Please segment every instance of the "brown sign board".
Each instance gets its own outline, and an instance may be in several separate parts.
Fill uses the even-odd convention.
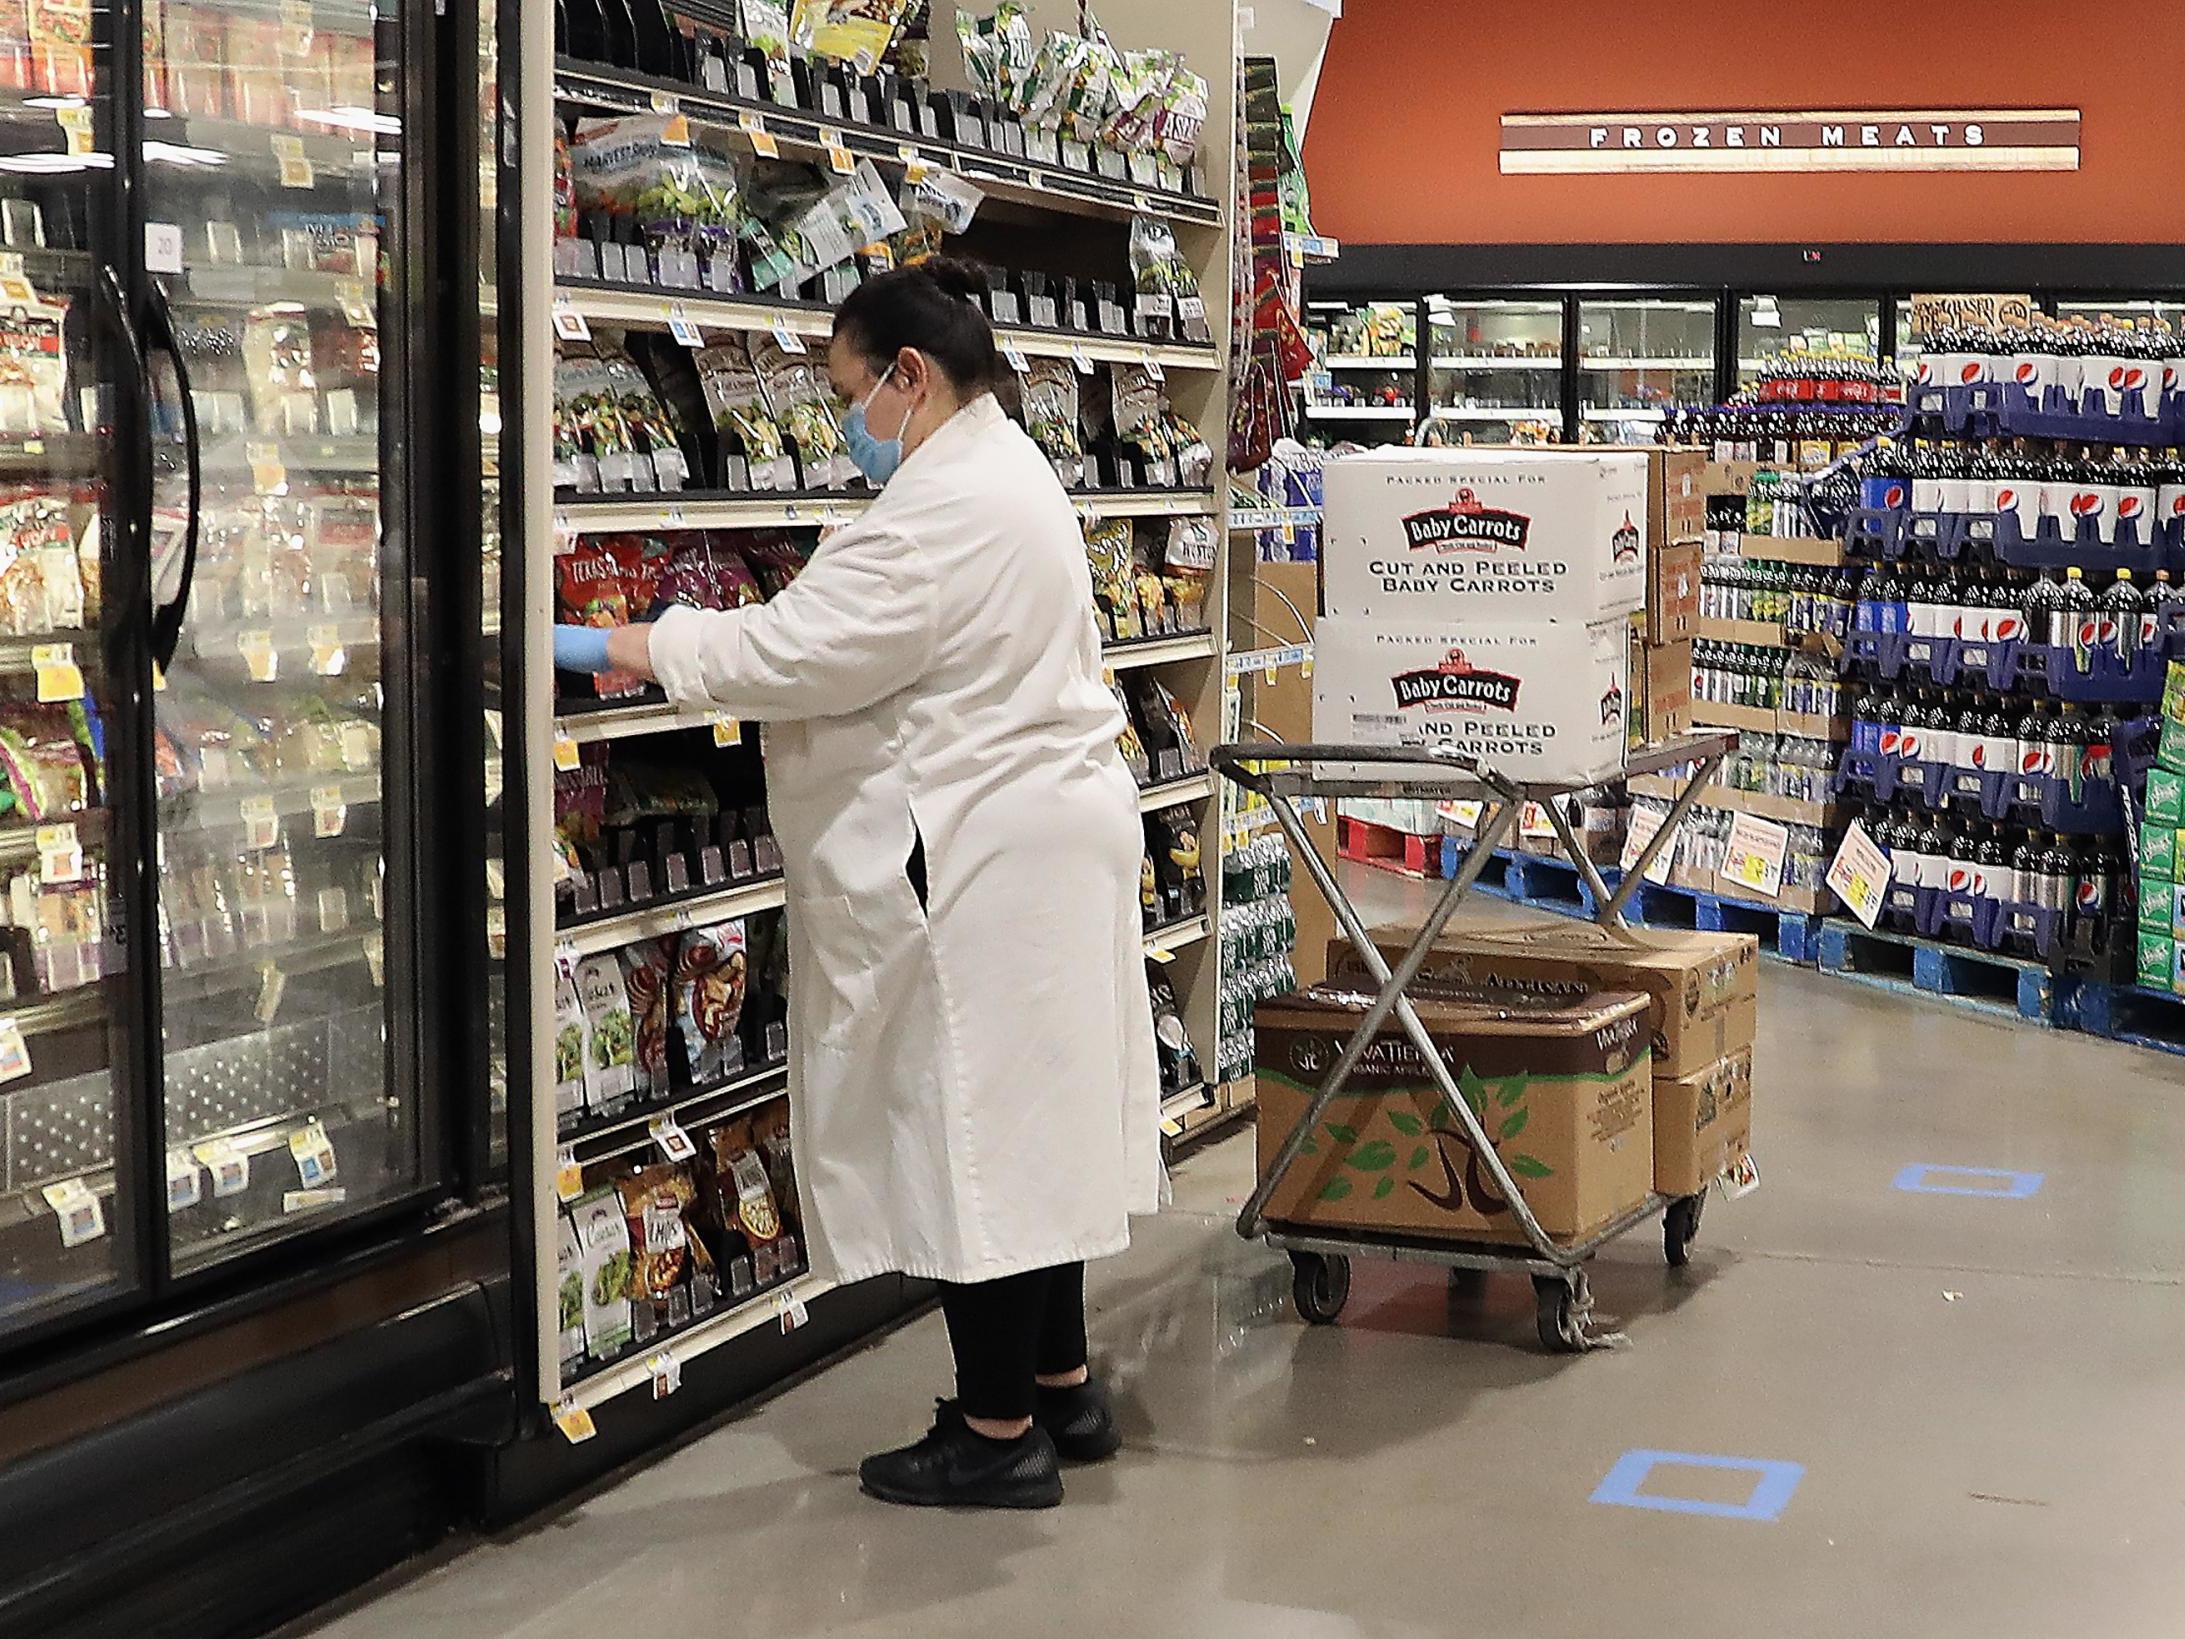
[[[1658,172],[1817,172],[1915,170],[2075,170],[2079,168],[2080,116],[2079,110],[1943,110],[1879,111],[1510,113],[1502,116],[1500,166],[1504,174],[1580,174]]]

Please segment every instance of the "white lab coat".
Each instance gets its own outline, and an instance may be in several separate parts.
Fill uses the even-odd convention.
[[[823,541],[798,579],[770,603],[729,612],[671,609],[652,629],[650,658],[670,696],[764,723],[768,808],[785,857],[790,953],[791,1099],[813,1267],[844,1282],[888,1271],[964,1283],[1114,1253],[1128,1244],[1127,1213],[1153,1211],[1160,1189],[1158,1083],[1137,901],[1144,842],[1134,784],[1115,747],[1125,719],[1105,683],[1080,526],[1047,461],[990,396],[980,396],[912,452],[863,517]],[[922,838],[930,891],[923,911],[904,868]]]

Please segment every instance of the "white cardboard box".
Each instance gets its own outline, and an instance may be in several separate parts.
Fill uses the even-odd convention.
[[[1646,587],[1647,456],[1637,452],[1396,448],[1334,457],[1325,466],[1323,613],[1332,616],[1371,616],[1409,620],[1491,615],[1505,619],[1592,621],[1644,608]]]
[[[1469,621],[1398,622],[1360,617],[1322,617],[1315,634],[1313,739],[1322,743],[1421,746],[1451,744],[1516,780],[1581,785],[1612,778],[1621,769],[1626,743],[1627,645],[1625,623],[1621,618],[1590,623],[1485,619]]]

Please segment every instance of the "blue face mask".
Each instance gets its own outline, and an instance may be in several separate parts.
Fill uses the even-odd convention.
[[[867,428],[867,407],[893,374],[892,369],[884,375],[864,401],[850,408],[844,417],[843,429],[848,455],[861,473],[876,486],[884,485],[896,472],[904,456],[901,428],[896,436],[886,439],[876,438]],[[906,409],[903,424],[907,427],[910,411]]]

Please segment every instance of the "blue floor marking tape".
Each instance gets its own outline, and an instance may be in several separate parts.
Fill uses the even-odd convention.
[[[1926,1164],[1908,1164],[1895,1176],[1894,1187],[1905,1192],[1977,1196],[2006,1199],[2023,1199],[2038,1193],[2046,1174],[2039,1172],[2019,1172],[2002,1169]],[[2000,1181],[1999,1185],[1938,1183],[1931,1180],[1940,1174],[1964,1179]]]
[[[1624,1453],[1590,1498],[1593,1503],[1733,1519],[1773,1521],[1783,1512],[1802,1480],[1804,1468],[1798,1463],[1641,1449]],[[1744,1505],[1644,1493],[1641,1489],[1658,1466],[1750,1471],[1756,1477],[1753,1489]]]

